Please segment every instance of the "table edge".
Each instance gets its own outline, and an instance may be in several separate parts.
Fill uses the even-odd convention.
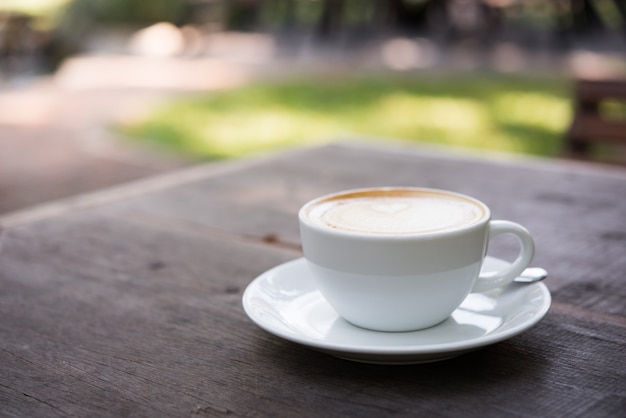
[[[0,231],[74,211],[83,210],[184,184],[241,170],[277,160],[294,157],[315,150],[326,148],[347,148],[399,154],[403,155],[412,154],[417,156],[471,162],[483,162],[501,165],[511,165],[564,173],[583,173],[589,175],[622,179],[626,181],[626,168],[590,162],[538,157],[493,151],[477,150],[448,146],[441,146],[424,143],[418,144],[392,139],[385,143],[375,142],[372,137],[359,140],[348,138],[315,145],[307,145],[280,151],[259,153],[237,159],[205,163],[115,186],[52,201],[0,215]]]
[[[204,179],[209,178],[252,167],[277,160],[293,157],[315,147],[301,147],[277,152],[260,153],[231,160],[203,163],[157,175],[89,192],[54,200],[3,214],[0,214],[0,231],[58,216],[71,212],[85,210],[102,205],[127,199]]]

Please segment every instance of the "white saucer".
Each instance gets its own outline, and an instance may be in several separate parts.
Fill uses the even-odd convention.
[[[392,333],[371,331],[357,327],[342,319],[327,303],[315,286],[304,260],[300,258],[275,267],[256,278],[245,290],[242,300],[245,312],[258,326],[277,336],[341,358],[361,362],[385,364],[407,364],[431,362],[447,359],[515,336],[535,325],[546,315],[551,303],[550,292],[543,283],[523,284],[512,284],[504,288],[483,293],[471,293],[452,316],[439,325],[421,331]],[[502,269],[508,262],[488,256],[482,268],[487,271]]]

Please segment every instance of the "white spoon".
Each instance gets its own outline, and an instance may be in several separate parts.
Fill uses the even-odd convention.
[[[525,269],[520,276],[514,279],[514,282],[519,283],[531,283],[538,282],[546,278],[548,274],[546,270],[542,268],[538,267],[530,267]]]

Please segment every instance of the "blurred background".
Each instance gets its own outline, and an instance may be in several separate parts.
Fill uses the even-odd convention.
[[[441,144],[467,149],[527,154],[550,158],[577,158],[626,168],[626,2],[619,0],[63,0],[0,0],[0,214],[199,163],[338,139]]]

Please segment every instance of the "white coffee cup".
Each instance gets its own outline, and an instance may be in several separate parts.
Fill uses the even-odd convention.
[[[377,188],[350,190],[317,198],[305,204],[299,212],[300,233],[305,258],[316,283],[325,299],[343,318],[357,326],[378,331],[410,331],[431,327],[445,320],[462,302],[470,292],[484,291],[507,285],[529,265],[534,254],[534,242],[529,232],[519,224],[510,221],[492,220],[489,208],[483,203],[471,197],[443,190],[401,187]],[[505,233],[512,234],[519,239],[521,246],[518,258],[504,270],[488,274],[481,274],[480,270],[491,238]]]

